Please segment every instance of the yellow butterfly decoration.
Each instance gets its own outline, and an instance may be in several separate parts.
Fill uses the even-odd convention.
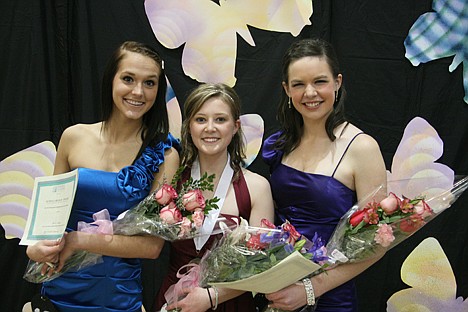
[[[251,45],[255,47],[255,43],[248,26],[266,30],[281,32],[290,32],[293,36],[297,36],[305,25],[312,24],[309,19],[313,11],[311,0],[220,0],[218,4],[210,0],[146,0],[145,5],[145,10],[153,31],[159,42],[167,48],[174,49],[183,45],[182,66],[186,75],[200,82],[224,83],[230,86],[234,86],[236,82],[235,73],[235,66],[237,54],[237,45],[238,35]]]
[[[403,136],[393,158],[391,168],[391,172],[387,170],[387,190],[396,194],[401,194],[409,198],[413,198],[417,196],[423,195],[428,199],[452,188],[454,184],[455,178],[454,171],[446,165],[436,162],[443,155],[443,142],[434,128],[424,119],[420,117],[415,117],[409,122],[405,128]],[[443,205],[434,205],[434,207]]]
[[[0,162],[0,222],[4,229],[6,238],[21,238],[23,234],[24,229],[28,215],[30,202],[34,185],[34,181],[35,177],[52,175],[53,171],[56,153],[55,145],[49,141],[45,141],[18,152],[6,158]]]
[[[401,275],[402,281],[411,287],[397,292],[391,296],[387,303],[387,312],[464,312],[468,311],[468,300],[465,300],[461,297],[456,298],[456,293],[457,289],[456,280],[448,259],[438,241],[434,237],[429,237],[420,243],[410,254],[404,262],[401,269]]]

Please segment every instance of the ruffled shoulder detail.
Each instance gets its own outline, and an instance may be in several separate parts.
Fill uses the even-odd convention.
[[[283,151],[275,149],[274,145],[282,133],[283,132],[279,131],[270,136],[264,141],[262,151],[262,157],[265,163],[267,163],[270,167],[270,171],[272,171],[281,161],[283,155]]]
[[[133,165],[128,166],[121,169],[117,176],[117,185],[122,192],[128,199],[137,198],[141,199],[145,197],[151,188],[152,183],[154,179],[154,173],[159,172],[159,167],[164,161],[164,151],[173,147],[180,151],[180,144],[178,139],[169,134],[166,141],[157,143],[155,146],[148,146],[143,152],[140,158],[135,161]]]

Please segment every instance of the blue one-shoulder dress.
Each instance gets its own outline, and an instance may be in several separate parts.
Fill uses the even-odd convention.
[[[131,259],[102,256],[103,262],[74,272],[67,272],[52,281],[43,284],[42,294],[48,297],[61,312],[93,311],[141,311],[142,302],[141,263],[140,259]],[[118,215],[136,205],[149,194],[154,177],[154,173],[159,171],[159,166],[164,162],[164,151],[179,143],[170,134],[167,141],[145,149],[141,157],[132,165],[125,167],[118,172],[109,172],[85,168],[78,168],[79,174],[77,190],[70,218],[67,227],[67,231],[76,230],[78,221],[93,222],[93,214],[105,208],[109,211],[111,220],[115,219]]]
[[[263,146],[262,157],[269,166],[271,175],[270,180],[272,192],[276,205],[276,216],[279,222],[290,221],[300,233],[311,240],[316,232],[325,242],[329,240],[339,220],[356,202],[356,192],[352,190],[337,180],[333,176],[347,150],[342,155],[331,176],[303,172],[288,166],[282,163],[283,152],[274,149],[273,145],[281,135],[279,131],[266,139]],[[318,301],[315,312],[346,312],[357,311],[357,305],[354,281],[350,281],[322,295]]]

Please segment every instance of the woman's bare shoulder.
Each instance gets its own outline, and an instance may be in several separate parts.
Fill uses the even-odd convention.
[[[73,141],[77,142],[76,141],[84,138],[89,139],[87,138],[93,137],[99,135],[99,134],[101,130],[101,123],[95,123],[93,124],[77,124],[70,126],[63,131],[61,141],[65,140],[69,141],[69,140]]]
[[[344,141],[349,142],[353,139],[353,142],[350,147],[350,149],[358,152],[366,152],[374,150],[379,149],[378,143],[371,135],[364,133],[361,129],[354,125],[350,123],[348,125],[340,138],[340,139]]]
[[[261,175],[247,169],[243,168],[243,173],[246,181],[249,187],[249,189],[256,188],[256,189],[266,187],[270,188],[269,187],[269,183],[267,179]]]

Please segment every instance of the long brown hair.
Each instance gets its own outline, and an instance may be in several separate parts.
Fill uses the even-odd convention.
[[[161,141],[166,141],[169,131],[169,125],[166,102],[165,100],[167,85],[161,58],[157,52],[150,46],[142,43],[131,41],[126,41],[119,46],[114,52],[108,62],[102,78],[101,98],[102,106],[102,113],[103,127],[105,128],[111,115],[114,104],[112,95],[113,89],[113,83],[114,77],[118,70],[121,62],[128,52],[134,52],[150,58],[155,61],[160,70],[160,75],[158,81],[158,91],[153,107],[143,116],[142,125],[141,138],[143,142],[137,155],[135,160],[139,158],[148,145],[154,145]]]
[[[221,83],[206,83],[200,85],[191,92],[184,104],[184,118],[181,131],[181,148],[182,146],[181,163],[184,166],[191,166],[197,157],[198,151],[192,140],[190,133],[190,123],[192,119],[208,99],[215,97],[219,98],[230,107],[231,114],[234,121],[239,120],[241,109],[240,100],[236,92],[230,87]],[[245,152],[244,135],[240,126],[239,129],[234,135],[227,149],[230,156],[230,165],[236,174],[239,172],[244,164]]]

